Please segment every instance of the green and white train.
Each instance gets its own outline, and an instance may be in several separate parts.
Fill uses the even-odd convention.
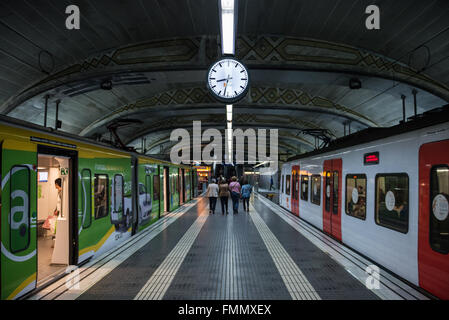
[[[0,229],[1,248],[0,271],[0,287],[1,299],[17,299],[34,290],[57,274],[63,273],[68,265],[78,265],[110,249],[149,226],[169,212],[197,196],[197,174],[193,167],[173,164],[137,154],[117,149],[85,139],[4,117],[0,117],[1,212]],[[55,180],[61,181],[61,190],[56,189]]]

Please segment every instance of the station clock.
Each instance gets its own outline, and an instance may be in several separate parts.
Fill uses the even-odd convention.
[[[240,100],[246,96],[249,88],[249,74],[245,66],[239,61],[233,58],[225,57],[211,65],[208,71],[207,82],[207,87],[214,98],[220,102],[231,104]]]

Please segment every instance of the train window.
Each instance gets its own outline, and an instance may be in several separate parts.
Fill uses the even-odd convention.
[[[338,171],[334,171],[333,176],[333,192],[332,196],[333,206],[333,214],[338,214],[338,200],[339,195],[338,191],[339,187],[339,173]]]
[[[146,175],[145,180],[145,190],[146,188],[145,196],[145,204],[149,205],[151,202],[151,189],[152,179],[151,175]]]
[[[146,189],[144,185],[140,183],[139,184],[138,188],[139,190],[139,195],[144,195],[146,193]]]
[[[360,219],[365,220],[366,218],[366,194],[367,182],[366,175],[362,174],[347,174],[346,177],[346,214]]]
[[[114,178],[114,212],[123,212],[123,195],[124,183],[124,179],[122,175],[115,175]]]
[[[446,165],[440,165],[438,166],[434,166],[431,171],[430,182],[430,238],[430,245],[433,250],[443,254],[449,254],[449,205],[448,207],[449,199],[449,167]]]
[[[312,175],[311,180],[311,201],[313,204],[320,205],[321,193],[321,175]]]
[[[79,192],[81,192],[81,196],[80,198],[82,202],[80,207],[83,213],[82,228],[85,229],[89,228],[92,222],[92,198],[91,171],[88,169],[83,169],[81,173],[81,187]]]
[[[18,165],[12,167],[11,172],[10,181],[10,245],[11,253],[17,253],[25,250],[29,247],[30,241],[30,230],[31,226],[30,221],[30,170],[28,166]]]
[[[107,216],[109,212],[109,180],[108,175],[100,174],[95,174],[94,187],[94,193],[95,215],[95,219],[102,218]]]
[[[284,193],[284,175],[282,175],[281,178],[281,193]]]
[[[331,192],[331,188],[330,183],[331,185],[331,174],[330,172],[326,172],[325,183],[325,209],[328,213],[330,210],[330,202]]]
[[[376,185],[375,218],[376,224],[404,233],[408,233],[409,207],[409,178],[407,174],[403,173],[399,173],[397,174],[378,174],[376,177]]]
[[[286,177],[286,195],[290,195],[290,189],[291,177],[292,176],[288,175]]]
[[[308,201],[309,185],[309,176],[307,175],[301,175],[301,191],[300,196],[301,194],[301,200]]]
[[[154,175],[153,178],[153,200],[158,201],[159,201],[160,197],[160,180],[159,175]]]

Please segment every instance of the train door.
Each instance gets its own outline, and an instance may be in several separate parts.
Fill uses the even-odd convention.
[[[161,197],[160,192],[161,194],[160,181],[161,181],[160,176],[160,166],[157,166],[156,171],[156,172],[153,176],[153,198],[156,202],[157,200],[157,208],[156,212],[158,220],[161,216],[161,208],[162,204],[161,201]]]
[[[184,169],[179,168],[179,176],[180,184],[179,189],[180,195],[180,204],[186,203],[185,202],[185,186],[184,173]]]
[[[164,167],[163,172],[163,182],[164,188],[163,186],[164,192],[163,202],[164,204],[164,213],[166,213],[170,211],[169,198],[170,200],[170,192],[169,169],[168,167]]]
[[[68,265],[77,264],[77,230],[78,214],[76,206],[78,202],[77,193],[78,181],[77,166],[77,152],[43,146],[38,146],[37,181],[37,252],[38,256],[37,271],[37,279],[38,283],[42,280],[64,271]]]
[[[419,153],[419,226],[418,256],[419,285],[442,299],[449,299],[449,184],[449,140],[425,144],[421,146]]]
[[[132,178],[132,210],[133,220],[132,235],[136,234],[138,230],[139,220],[139,216],[138,212],[139,208],[139,200],[138,202],[139,197],[140,189],[139,191],[138,170],[139,167],[138,162],[138,158],[134,156],[133,155],[131,160]],[[89,189],[90,188],[91,188],[90,178],[90,176],[87,184],[90,185]]]
[[[165,194],[166,190],[165,189],[164,176],[164,172],[163,167],[159,166],[158,168],[160,183],[160,196],[159,194],[160,200],[159,213],[159,217],[161,217],[164,215],[165,209],[165,203],[164,198],[165,200]]]
[[[0,265],[1,279],[1,299],[15,299],[35,289],[37,281],[37,210],[36,206],[37,200],[37,164],[36,145],[28,142],[11,140],[3,140],[1,147],[1,221],[0,225],[1,247]]]
[[[323,196],[324,201],[323,210],[323,231],[340,241],[342,240],[341,233],[341,192],[342,188],[341,184],[342,178],[341,176],[342,172],[342,159],[324,160],[323,169],[323,177],[324,181]]]
[[[292,213],[296,215],[297,216],[299,216],[299,184],[299,175],[300,167],[298,166],[293,166],[292,169],[292,185],[291,187],[292,191],[292,195],[291,199],[292,203]]]

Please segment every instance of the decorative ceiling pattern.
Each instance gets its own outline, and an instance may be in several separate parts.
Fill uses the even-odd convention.
[[[237,57],[245,63],[250,69],[261,68],[277,68],[321,71],[352,72],[405,82],[434,94],[449,102],[449,85],[440,82],[406,65],[383,56],[350,46],[317,40],[288,38],[280,36],[240,36],[237,41]],[[0,108],[6,115],[19,104],[36,95],[60,86],[87,80],[92,78],[105,77],[114,73],[129,72],[138,72],[154,70],[206,69],[219,55],[219,37],[202,36],[204,37],[161,40],[127,46],[110,52],[88,58],[78,63],[68,66],[46,77],[22,91],[19,95],[6,102]]]
[[[373,126],[378,127],[377,123],[367,117],[344,106],[338,104],[323,97],[317,97],[311,96],[307,93],[300,90],[277,88],[250,87],[249,94],[237,105],[251,106],[255,109],[264,105],[270,107],[274,116],[278,106],[288,106],[299,110],[325,113],[340,116],[360,123],[366,126]],[[124,106],[97,120],[80,133],[82,135],[89,136],[93,130],[104,126],[115,119],[129,116],[130,118],[136,113],[147,109],[174,108],[179,109],[179,107],[191,105],[200,106],[208,106],[215,105],[221,108],[222,104],[218,103],[211,97],[206,88],[202,87],[195,88],[172,90],[160,93],[153,96]],[[240,121],[239,117],[234,121]]]

